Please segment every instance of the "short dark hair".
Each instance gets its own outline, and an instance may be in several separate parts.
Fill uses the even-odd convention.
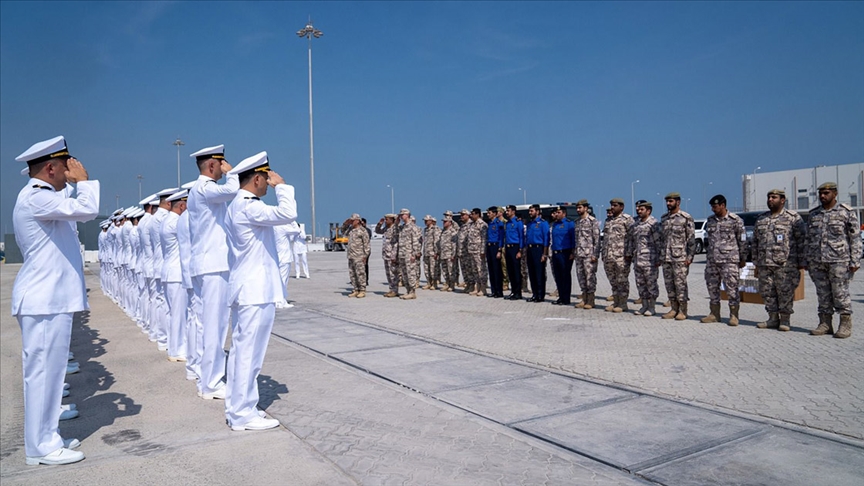
[[[499,209],[495,206],[490,206],[487,210],[487,212],[497,212],[498,210]]]
[[[481,215],[482,213],[481,209],[476,207],[472,209],[471,212],[473,214]]]
[[[538,211],[540,211],[540,205],[538,204],[533,204],[529,207]]]
[[[238,178],[241,186],[246,184],[255,174],[256,176],[256,172],[254,169],[250,169],[239,174]]]
[[[512,205],[507,205],[507,209],[510,210],[516,211],[516,206],[511,204]]]

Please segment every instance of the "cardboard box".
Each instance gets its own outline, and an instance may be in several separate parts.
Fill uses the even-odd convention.
[[[749,290],[753,288],[752,282],[744,283],[742,278],[742,282],[739,286],[739,296],[742,303],[764,304],[764,301],[758,292],[747,291],[743,290],[745,288]],[[799,283],[795,290],[793,297],[793,301],[804,300],[804,270],[799,270]],[[721,300],[728,300],[728,295],[725,290],[721,290]],[[741,270],[743,274],[746,268]],[[748,266],[753,265],[748,262]],[[755,271],[751,274],[756,275]],[[758,278],[756,281],[758,286]],[[753,279],[747,279],[748,281]]]

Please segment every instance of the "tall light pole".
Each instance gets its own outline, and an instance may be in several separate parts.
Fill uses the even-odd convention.
[[[634,209],[635,207],[635,184],[640,182],[640,180],[636,180],[636,181],[631,182],[631,203],[634,204]]]
[[[747,208],[748,211],[754,211],[754,203],[756,194],[755,179],[756,172],[761,169],[761,166],[754,168],[751,180],[751,184],[752,194],[750,197],[750,201]]]
[[[119,203],[120,195],[118,194],[115,195],[116,201],[116,208],[114,209],[119,209],[120,207]]]
[[[142,198],[142,184],[143,176],[139,174],[135,177],[138,179],[139,199],[140,201]]]
[[[395,213],[395,207],[394,200],[395,202],[394,195],[394,187],[388,184],[387,187],[390,188],[391,196],[391,214]]]
[[[180,147],[186,144],[178,137],[172,144],[177,147],[177,175],[178,179],[177,185],[178,189],[182,184],[181,180],[180,163]]]
[[[703,211],[703,218],[707,218],[706,199],[706,186],[709,185],[713,185],[713,182],[709,182],[706,184],[703,183],[703,187],[702,196],[703,194],[701,205],[702,203]]]
[[[324,34],[319,30],[315,29],[310,18],[305,27],[297,32],[298,37],[308,39],[308,70],[309,92],[309,121],[310,143],[310,154],[311,202],[312,234],[312,241],[315,242],[316,215],[315,210],[315,194],[314,171],[314,148],[313,125],[312,84],[312,53],[311,42],[312,38],[319,38]]]
[[[527,190],[524,189],[520,187],[518,190],[522,191],[523,195],[523,205],[527,205]]]

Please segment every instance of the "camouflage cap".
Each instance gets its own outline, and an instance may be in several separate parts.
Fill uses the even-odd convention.
[[[653,209],[652,203],[648,201],[644,200],[640,200],[636,202],[636,207],[644,207],[648,208]]]
[[[624,200],[621,198],[614,198],[610,200],[610,204],[617,204],[624,205]]]
[[[451,216],[453,215],[452,211],[448,210],[447,210],[442,214],[445,216]]]
[[[452,222],[453,220],[451,216],[449,215],[445,215],[442,219],[443,222]]]
[[[577,207],[578,206],[584,206],[586,207],[590,205],[586,199],[581,199],[575,203]]]
[[[818,186],[817,190],[821,190],[825,189],[830,190],[837,190],[837,184],[834,182],[826,182]]]
[[[423,220],[425,221],[432,220],[436,220],[430,215],[428,214],[424,216]]]
[[[411,211],[406,208],[402,208],[399,213],[401,215],[406,214],[410,215],[411,213],[409,212]]]
[[[357,213],[353,213],[349,219],[354,220],[358,220],[362,219],[360,215]]]
[[[470,211],[467,209],[463,209],[460,211],[460,215],[470,215]]]
[[[681,196],[679,192],[671,192],[667,194],[664,199],[676,199],[680,200],[681,198]]]
[[[772,189],[768,191],[767,195],[769,196],[773,194],[773,195],[777,195],[781,196],[785,198],[786,195],[784,190],[780,189]]]
[[[397,219],[396,218],[398,217],[397,214],[391,213],[387,213],[389,214],[385,214],[385,218]]]
[[[727,202],[725,196],[719,194],[714,196],[709,200],[709,204],[711,205],[715,205],[726,204]]]

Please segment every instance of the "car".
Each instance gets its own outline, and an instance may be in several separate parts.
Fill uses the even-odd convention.
[[[705,229],[706,224],[708,220],[701,219],[695,221],[695,253],[698,254],[705,252],[707,245],[707,235]]]

